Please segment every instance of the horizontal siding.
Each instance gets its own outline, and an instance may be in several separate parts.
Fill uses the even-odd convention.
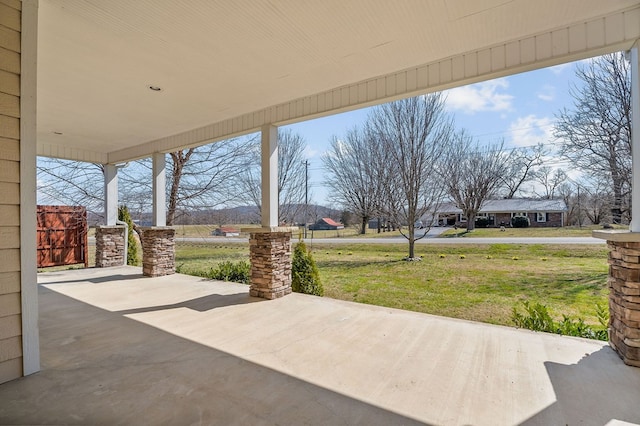
[[[0,317],[21,314],[21,306],[20,293],[10,293],[8,294],[0,295]]]
[[[0,204],[0,220],[1,226],[20,226],[20,207],[17,205],[4,205]]]
[[[0,225],[0,249],[5,249],[20,248],[20,230],[19,226],[8,226]]]
[[[20,249],[0,249],[0,259],[2,259],[2,262],[0,262],[0,272],[7,272],[20,271]]]
[[[20,269],[20,151],[20,100],[21,16],[22,2],[15,0],[0,0],[0,260],[0,383],[21,377],[23,372],[21,276]]]
[[[12,293],[16,293],[20,292],[20,271],[15,271],[13,272],[0,272],[0,295]]]
[[[6,382],[21,377],[23,372],[22,363],[23,362],[22,357],[19,357],[0,363],[0,383]]]
[[[22,4],[21,0],[0,0],[0,4],[2,4],[19,11],[22,10]]]
[[[0,317],[0,340],[2,340],[21,335],[22,326],[21,319],[21,315],[17,314],[8,316]]]
[[[20,12],[17,8],[7,4],[8,3],[0,2],[0,25],[12,29],[16,31],[20,31],[21,27],[21,16]]]
[[[18,96],[2,93],[0,93],[0,114],[12,117],[19,118],[20,114],[20,109],[19,98]]]
[[[2,362],[13,359],[18,358],[22,356],[22,340],[20,336],[15,336],[9,338],[0,340],[0,362]]]
[[[6,48],[8,50],[16,52],[20,52],[20,32],[14,30],[0,25],[0,47]]]
[[[4,204],[19,205],[19,183],[1,182],[0,180],[0,204]]]
[[[4,160],[0,158],[0,182],[15,183],[19,183],[20,171],[19,167],[20,163],[17,161]],[[4,223],[0,217],[0,224]]]
[[[19,139],[20,132],[19,123],[19,118],[0,115],[0,137],[3,138],[15,139]]]
[[[20,79],[18,75],[4,70],[0,69],[0,92],[18,96],[20,93]]]
[[[12,73],[19,74],[20,72],[20,53],[1,47],[0,48],[0,62],[4,70]]]
[[[14,139],[0,138],[0,160],[20,161],[20,156],[19,141]]]

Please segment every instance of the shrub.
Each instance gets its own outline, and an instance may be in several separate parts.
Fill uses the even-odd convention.
[[[207,278],[218,280],[248,284],[250,279],[251,267],[249,262],[243,260],[236,263],[229,261],[222,262],[216,267],[211,268],[207,274]]]
[[[475,226],[478,228],[487,228],[489,225],[489,219],[485,217],[480,217],[475,220]]]
[[[530,226],[530,221],[528,217],[520,216],[516,216],[511,219],[511,223],[512,227],[517,228],[526,228]]]
[[[127,265],[138,266],[138,256],[137,243],[134,234],[133,223],[129,211],[127,207],[123,205],[118,208],[118,220],[127,223],[128,227],[128,232],[127,261]]]
[[[295,292],[320,296],[324,293],[322,285],[320,281],[318,269],[316,264],[310,252],[308,251],[304,242],[300,241],[296,245],[294,249],[292,265],[292,290]]]
[[[596,314],[600,323],[602,328],[594,328],[584,322],[582,318],[573,319],[565,314],[559,323],[553,319],[546,306],[539,303],[531,304],[527,301],[522,302],[525,310],[525,314],[520,313],[514,306],[512,313],[512,320],[517,327],[524,328],[531,330],[600,340],[607,340],[608,336],[607,329],[609,319],[607,310],[600,305],[596,305]]]

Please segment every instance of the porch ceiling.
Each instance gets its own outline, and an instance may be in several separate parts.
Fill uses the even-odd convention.
[[[353,0],[302,1],[298,0],[244,1],[180,0],[40,0],[38,46],[38,154],[86,161],[118,162],[254,131],[265,123],[284,124],[409,96],[630,47],[640,36],[640,2],[636,0],[536,0],[428,0],[385,1]],[[148,89],[151,85],[163,88],[159,93]]]

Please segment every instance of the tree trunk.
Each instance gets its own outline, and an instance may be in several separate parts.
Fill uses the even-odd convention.
[[[363,216],[362,219],[360,231],[360,234],[364,235],[365,233],[366,235],[366,227],[368,223],[368,220],[369,218],[365,216]]]
[[[622,220],[622,185],[621,178],[616,175],[613,178],[613,195],[614,197],[613,204],[611,208],[612,222],[616,224],[620,224]]]
[[[415,253],[414,249],[415,243],[414,230],[415,232],[414,226],[410,224],[408,227],[408,234],[409,250],[409,254],[408,259],[410,260],[415,258]]]
[[[467,212],[466,214],[467,218],[467,232],[472,231],[475,229],[475,222],[476,214],[471,212]]]

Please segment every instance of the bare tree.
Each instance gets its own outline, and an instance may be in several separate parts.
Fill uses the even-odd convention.
[[[37,157],[37,181],[38,203],[50,204],[81,205],[86,207],[87,211],[100,218],[104,217],[104,169],[102,165],[98,164],[43,157]]]
[[[554,199],[558,189],[567,179],[567,175],[563,170],[558,168],[554,169],[548,166],[539,167],[535,172],[535,180],[541,185],[543,192],[535,194],[540,198],[545,199]]]
[[[199,147],[170,153],[168,184],[168,194],[167,225],[172,225],[180,214],[189,214],[197,210],[203,210],[234,202],[238,196],[238,187],[234,182],[245,169],[249,160],[246,154],[250,145],[254,143],[251,139],[232,139]],[[57,200],[65,204],[78,204],[87,206],[88,210],[102,216],[104,208],[104,184],[103,165],[43,158],[39,160],[38,171],[40,185],[38,189],[42,198]],[[119,170],[119,199],[121,204],[130,206],[133,217],[142,218],[142,214],[151,210],[152,177],[151,173],[152,163],[150,158],[133,162]]]
[[[365,234],[368,222],[377,213],[380,200],[380,189],[381,183],[377,179],[377,163],[375,150],[380,148],[370,138],[371,133],[366,130],[355,128],[347,132],[343,140],[333,137],[330,148],[323,157],[324,166],[328,172],[327,179],[327,184],[331,191],[331,199],[358,217],[360,225],[359,230],[360,234]]]
[[[573,162],[576,168],[608,178],[613,192],[613,202],[611,206],[612,220],[619,224],[630,203],[631,149],[631,95],[630,68],[622,53],[614,53],[597,58],[578,68],[576,74],[582,84],[571,87],[570,93],[574,100],[574,105],[572,110],[563,109],[558,115],[554,134],[561,144],[561,154]]]
[[[386,160],[381,174],[383,178],[380,183],[389,218],[398,225],[401,233],[408,240],[409,248],[408,260],[415,259],[414,245],[415,241],[425,237],[434,220],[435,214],[443,194],[442,173],[439,164],[453,133],[453,121],[444,109],[444,98],[441,92],[397,101],[382,105],[374,109],[369,119],[370,127],[383,150],[379,151]],[[422,235],[416,235],[415,223],[419,220],[426,219],[430,217]]]
[[[609,179],[604,178],[600,176],[589,176],[583,179],[581,187],[584,194],[581,201],[582,210],[589,221],[594,224],[599,224],[611,220],[611,206],[614,201],[615,197],[612,192]]]
[[[566,220],[565,224],[568,226],[576,226],[574,225],[582,226],[584,222],[584,215],[582,209],[584,201],[585,193],[584,189],[578,184],[568,180],[560,185],[557,190],[558,195],[565,203],[567,207]]]
[[[303,203],[305,198],[305,178],[304,151],[306,147],[306,142],[302,136],[285,129],[278,129],[278,188],[279,210],[279,222],[293,223],[304,207]],[[252,158],[251,163],[244,171],[239,180],[239,184],[242,191],[244,202],[255,205],[261,211],[261,179],[260,156],[260,146],[259,142],[247,150]]]
[[[524,184],[534,178],[534,171],[536,167],[542,164],[543,157],[548,153],[543,144],[541,143],[532,148],[527,147],[514,150],[509,157],[509,164],[506,173],[501,179],[501,184],[504,188],[505,193],[503,198],[512,199]]]
[[[463,131],[457,134],[454,144],[450,144],[447,154],[443,170],[447,192],[450,197],[463,212],[467,219],[467,231],[475,230],[475,219],[484,202],[494,196],[501,183],[501,177],[506,174],[509,166],[509,156],[503,152],[503,143],[482,147]]]

